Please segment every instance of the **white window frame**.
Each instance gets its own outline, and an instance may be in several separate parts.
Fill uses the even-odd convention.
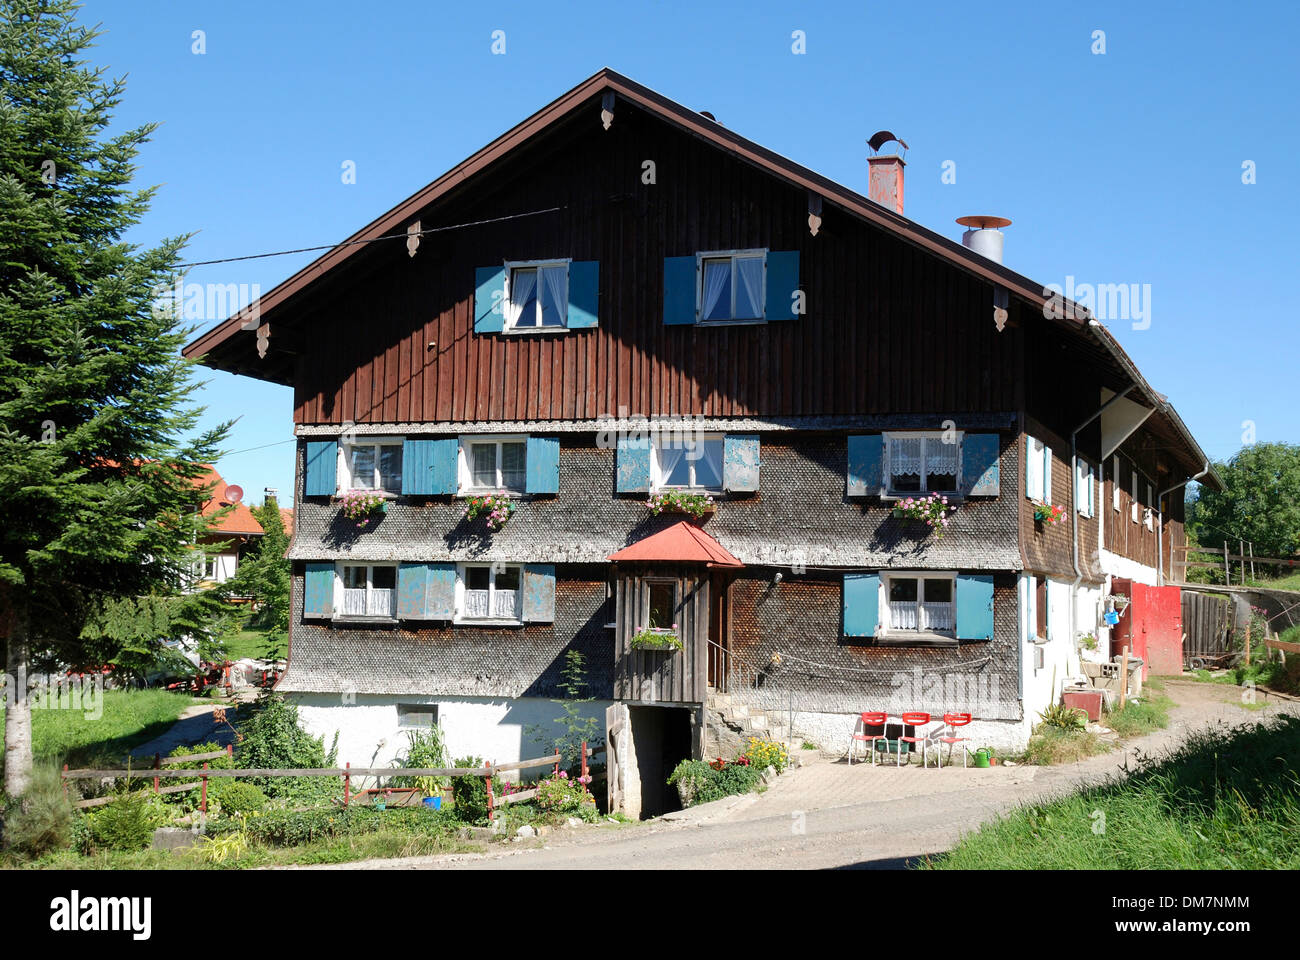
[[[957,571],[899,571],[881,572],[878,602],[882,634],[893,637],[902,637],[931,634],[939,636],[955,638],[957,618],[957,592],[956,585]],[[890,584],[893,579],[914,579],[918,581],[918,597],[916,602],[918,609],[918,624],[920,616],[919,609],[924,600],[924,591],[923,580],[946,580],[951,587],[953,627],[951,631],[941,631],[894,627],[892,623],[892,612],[889,599],[890,591]]]
[[[1052,481],[1052,448],[1043,441],[1030,435],[1026,435],[1026,498],[1034,502],[1048,505],[1052,503],[1051,495]],[[1027,469],[1035,456],[1041,457],[1041,489],[1036,491],[1033,482],[1036,476]]]
[[[505,277],[504,298],[502,302],[503,316],[503,333],[522,335],[544,333],[553,333],[567,330],[569,298],[571,294],[571,272],[569,267],[572,262],[571,258],[526,261],[505,261]],[[560,326],[519,326],[511,296],[511,288],[514,272],[518,270],[550,268],[561,266],[565,267],[565,289],[566,293],[565,312]],[[541,318],[542,303],[539,295],[537,306],[537,320]]]
[[[464,496],[503,492],[520,495],[526,493],[528,460],[527,435],[467,435],[459,437],[458,464],[458,494]],[[488,487],[475,486],[473,480],[473,467],[471,447],[476,444],[490,444],[496,444],[496,480],[502,481],[503,445],[507,443],[522,443],[524,447],[524,481],[518,488],[506,487],[501,483]]]
[[[404,445],[404,438],[391,436],[377,437],[366,436],[339,442],[337,474],[339,479],[337,491],[340,495],[355,490],[397,496],[401,494],[401,475],[398,474],[397,490],[385,490],[382,486],[382,474],[380,464],[381,453],[378,447],[397,446],[400,450]],[[370,488],[356,486],[352,466],[352,449],[361,447],[375,447],[374,481],[376,486]]]
[[[1132,500],[1130,513],[1131,515],[1131,522],[1138,523],[1140,516],[1140,507],[1138,494],[1139,486],[1139,475],[1136,467],[1132,472]]]
[[[885,490],[888,498],[900,498],[938,493],[942,495],[956,496],[960,495],[963,464],[963,446],[964,431],[956,431],[957,462],[954,477],[954,489],[946,490],[929,490],[927,486],[926,453],[929,443],[936,440],[942,444],[946,431],[892,431],[884,433],[884,461],[882,469]],[[921,466],[920,487],[918,491],[897,491],[893,484],[893,441],[900,439],[918,439],[922,441],[921,450]]]
[[[1113,511],[1118,512],[1121,508],[1121,477],[1120,460],[1118,456],[1113,456],[1112,492]]]
[[[336,561],[332,619],[344,620],[395,620],[397,599],[397,563],[348,560]],[[345,609],[345,589],[344,571],[345,567],[361,567],[366,569],[366,610],[370,610],[372,593],[374,589],[374,571],[380,567],[394,570],[394,585],[392,591],[391,608],[389,614],[346,614]]]
[[[680,436],[673,434],[655,434],[650,437],[651,492],[671,490],[680,492],[722,494],[725,481],[725,433],[704,433],[699,435]],[[691,485],[670,485],[665,482],[665,475],[660,458],[660,451],[666,449],[675,449],[681,445],[692,443],[704,444],[715,442],[722,444],[719,462],[719,478],[716,486],[701,485],[696,482],[696,463],[703,458],[703,453],[694,458],[687,457],[690,468]]]
[[[405,702],[394,705],[397,716],[397,727],[399,731],[420,731],[429,730],[440,726],[441,715],[438,703],[419,703]],[[410,716],[433,716],[430,724],[410,723],[404,721],[404,714]]]
[[[1148,482],[1146,486],[1147,496],[1147,506],[1145,507],[1144,522],[1147,530],[1154,530],[1154,516],[1155,510],[1153,485]]]
[[[1076,508],[1079,514],[1087,518],[1092,518],[1095,513],[1094,486],[1094,476],[1092,464],[1083,458],[1076,458]]]
[[[469,625],[518,625],[522,623],[522,613],[524,565],[512,563],[458,563],[456,574],[455,599],[453,623]],[[488,605],[489,615],[482,617],[467,616],[465,612],[468,569],[485,569],[489,571]],[[520,615],[512,618],[495,617],[490,615],[497,590],[495,585],[498,573],[510,569],[517,570],[519,586],[514,592],[516,596],[515,608]]]
[[[696,316],[698,325],[737,325],[766,323],[766,292],[767,280],[766,257],[769,252],[767,248],[758,248],[700,252],[696,254]],[[719,260],[725,258],[731,259],[732,280],[731,285],[732,296],[731,311],[732,317],[725,319],[706,319],[703,314],[704,306],[704,281],[706,260]],[[756,318],[734,319],[738,273],[735,260],[740,259],[755,259],[761,259],[763,268],[759,300],[760,316]]]

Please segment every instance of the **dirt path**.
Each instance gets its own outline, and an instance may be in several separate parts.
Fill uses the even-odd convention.
[[[1123,749],[1068,765],[1053,767],[1005,767],[981,770],[952,767],[922,770],[917,764],[901,769],[819,760],[779,778],[766,792],[721,800],[639,825],[562,832],[544,840],[495,845],[485,854],[366,861],[340,865],[342,869],[622,869],[898,868],[910,859],[950,849],[964,833],[1024,802],[1044,800],[1120,773],[1140,754],[1158,754],[1183,741],[1192,730],[1221,723],[1233,726],[1258,722],[1282,712],[1300,714],[1300,700],[1258,694],[1262,709],[1248,710],[1240,706],[1241,687],[1166,679],[1166,690],[1175,703],[1167,729],[1125,743]]]
[[[163,734],[133,749],[130,756],[139,757],[166,756],[178,746],[210,742],[216,742],[221,748],[234,741],[234,731],[228,723],[217,723],[212,716],[212,711],[219,707],[227,710],[227,719],[233,723],[237,704],[222,701],[218,702],[197,703],[185,709],[178,720]]]

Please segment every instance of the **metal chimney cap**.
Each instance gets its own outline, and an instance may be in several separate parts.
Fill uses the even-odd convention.
[[[1012,221],[1002,217],[981,215],[979,216],[966,216],[957,218],[955,223],[973,229],[986,229],[991,228],[998,229],[1011,225]]]
[[[873,153],[878,153],[880,149],[884,144],[892,141],[900,144],[904,151],[909,150],[908,144],[890,131],[885,130],[881,130],[872,135],[867,141]]]

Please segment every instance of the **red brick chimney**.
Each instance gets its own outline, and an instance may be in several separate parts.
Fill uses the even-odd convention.
[[[905,162],[903,157],[908,145],[888,131],[879,131],[867,141],[874,154],[868,158],[869,168],[869,199],[902,215],[904,207],[904,174]],[[896,142],[903,150],[881,155],[878,150],[887,142]]]

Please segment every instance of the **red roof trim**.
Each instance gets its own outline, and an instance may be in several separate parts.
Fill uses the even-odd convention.
[[[711,567],[740,568],[743,564],[710,535],[687,521],[681,521],[673,525],[609,555],[608,560],[615,562],[674,562],[705,563]]]

